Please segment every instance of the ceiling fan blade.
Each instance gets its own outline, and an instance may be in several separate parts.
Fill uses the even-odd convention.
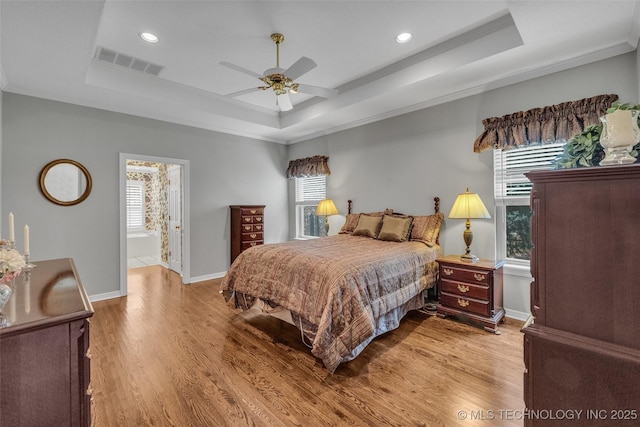
[[[314,61],[309,58],[305,57],[302,57],[282,73],[290,79],[294,80],[316,67],[317,65]]]
[[[231,93],[223,96],[227,97],[231,97],[231,98],[250,93],[260,90],[262,90],[263,89],[259,87],[255,87],[253,88],[247,89]]]
[[[292,109],[293,107],[292,103],[288,95],[288,94],[277,95],[277,100],[278,104],[280,107],[281,111],[288,111]]]
[[[232,69],[243,73],[248,75],[259,79],[263,77],[263,76],[259,74],[240,66],[227,62],[222,61],[218,63],[221,65]]]
[[[330,89],[316,86],[304,84],[299,84],[297,90],[298,92],[307,94],[311,95],[320,96],[325,98],[329,98],[334,96],[338,94],[338,90],[334,89]]]

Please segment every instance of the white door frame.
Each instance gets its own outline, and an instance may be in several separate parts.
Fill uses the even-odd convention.
[[[181,165],[183,169],[182,180],[182,207],[183,215],[182,219],[183,225],[183,257],[182,284],[190,284],[190,213],[189,215],[190,203],[189,160],[159,157],[125,153],[119,153],[120,226],[120,295],[123,296],[127,295],[127,237],[126,211],[126,164],[127,160],[149,161],[150,162]]]

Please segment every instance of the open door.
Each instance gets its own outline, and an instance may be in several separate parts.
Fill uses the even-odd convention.
[[[182,180],[181,175],[182,169],[180,165],[173,165],[168,168],[169,186],[169,230],[168,234],[169,246],[169,268],[177,273],[182,275],[182,238],[183,234],[182,213]]]

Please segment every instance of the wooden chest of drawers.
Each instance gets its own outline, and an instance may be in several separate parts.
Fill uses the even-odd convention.
[[[77,273],[73,259],[37,261],[34,269],[23,273],[15,281],[13,294],[2,310],[3,322],[0,327],[0,425],[15,427],[50,426],[89,427],[91,423],[90,357],[89,352],[90,327],[89,319],[93,314],[93,309]]]
[[[459,255],[449,255],[438,259],[439,265],[439,302],[437,310],[438,316],[444,318],[447,314],[463,316],[483,324],[485,330],[496,333],[498,332],[497,323],[503,319],[505,314],[502,304],[503,286],[502,270],[503,262],[496,262],[492,260],[480,260],[475,263],[461,261]]]
[[[263,244],[264,223],[264,211],[265,205],[230,205],[231,216],[230,227],[231,225],[230,236],[231,246],[230,259],[231,264],[241,252],[251,247]]]

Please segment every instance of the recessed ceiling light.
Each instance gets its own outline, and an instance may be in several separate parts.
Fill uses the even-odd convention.
[[[404,32],[406,33],[401,33],[397,35],[395,40],[396,40],[397,43],[405,43],[409,42],[412,38],[412,34],[410,33]]]
[[[157,43],[159,42],[159,38],[154,34],[147,32],[142,32],[138,34],[141,36],[140,37],[145,41],[151,43]]]

